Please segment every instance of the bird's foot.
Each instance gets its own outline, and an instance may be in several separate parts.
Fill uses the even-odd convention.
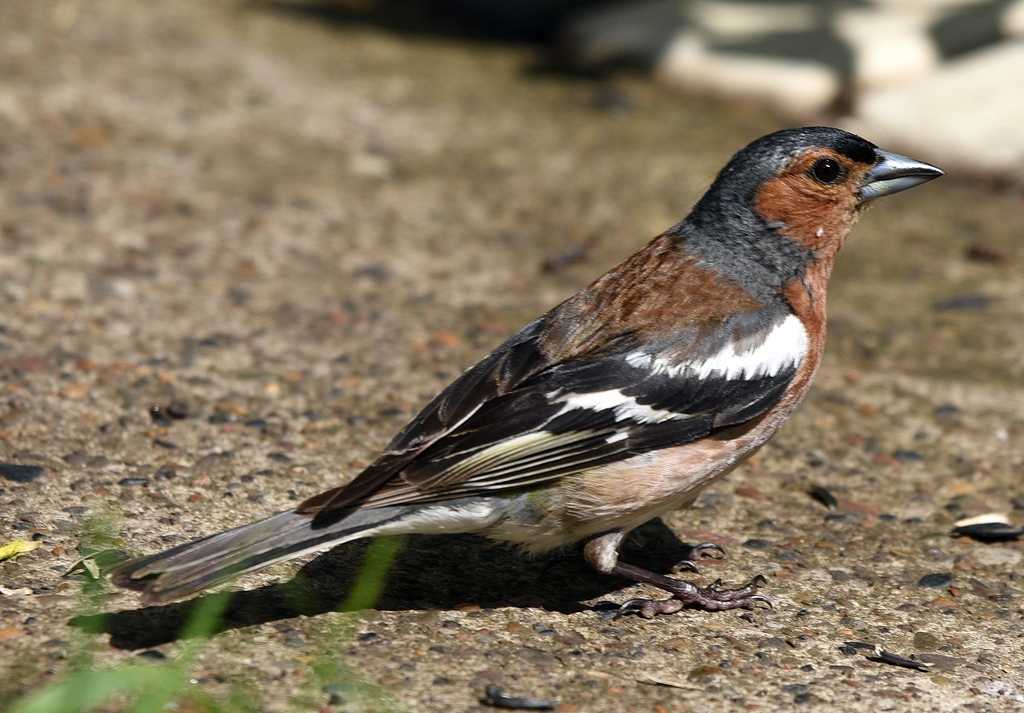
[[[661,584],[657,586],[671,592],[673,596],[663,600],[641,598],[629,600],[620,607],[619,616],[635,613],[644,618],[650,619],[659,614],[670,614],[675,613],[688,606],[711,611],[722,611],[739,608],[751,609],[760,603],[765,604],[770,609],[774,606],[768,597],[757,592],[757,587],[768,581],[761,575],[757,575],[744,586],[734,589],[722,589],[720,580],[707,587],[699,587],[688,582],[672,580],[673,585]]]
[[[684,570],[696,573],[700,573],[695,560],[708,559],[724,559],[725,555],[724,548],[714,543],[707,542],[698,544],[692,546],[686,558],[676,563],[673,568],[674,572]]]

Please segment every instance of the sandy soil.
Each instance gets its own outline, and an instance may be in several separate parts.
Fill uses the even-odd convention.
[[[1,567],[0,609],[0,705],[61,675],[81,635],[67,622],[84,608],[79,582],[61,580],[87,530],[107,521],[131,551],[148,552],[272,512],[353,475],[429,396],[512,330],[603,271],[682,216],[732,150],[781,123],[756,107],[725,106],[626,79],[610,88],[530,71],[533,52],[227,3],[14,0],[0,12],[0,462],[42,467],[28,483],[0,477],[0,540],[36,538],[42,547]],[[358,545],[244,579],[223,631],[203,650],[193,686],[216,695],[243,688],[266,710],[474,711],[486,685],[561,701],[560,712],[715,711],[789,709],[964,711],[1015,710],[1024,705],[1023,544],[984,544],[948,537],[951,522],[964,515],[1011,510],[1024,492],[1024,289],[1020,191],[954,176],[876,207],[859,225],[833,280],[829,353],[810,400],[774,443],[689,510],[644,528],[630,543],[636,559],[668,568],[690,542],[711,539],[728,547],[728,559],[706,564],[703,578],[736,582],[763,571],[775,611],[682,614],[652,621],[606,618],[600,602],[621,602],[645,590],[588,574],[572,552],[533,562],[469,537],[407,540],[374,612],[337,613],[363,557]],[[110,617],[94,646],[103,665],[172,655],[187,606],[141,609],[131,593],[109,592],[98,604]],[[853,639],[934,664],[927,673],[887,666],[840,648]],[[830,512],[805,492],[817,483],[836,493],[840,507]],[[185,418],[153,419],[157,405]]]

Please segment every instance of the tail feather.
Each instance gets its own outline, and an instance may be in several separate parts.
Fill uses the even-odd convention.
[[[315,527],[310,516],[290,511],[279,513],[263,520],[229,530],[178,546],[161,553],[136,559],[122,564],[111,572],[111,579],[117,586],[142,591],[149,602],[163,602],[181,598],[246,573],[311,552],[328,549],[338,544],[374,534],[378,529],[401,519],[411,509],[407,507],[387,507],[355,511],[326,527]]]

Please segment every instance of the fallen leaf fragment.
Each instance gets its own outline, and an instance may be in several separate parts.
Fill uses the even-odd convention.
[[[19,556],[35,549],[39,546],[38,542],[23,540],[14,540],[0,546],[0,561],[4,561],[9,559],[13,559]]]

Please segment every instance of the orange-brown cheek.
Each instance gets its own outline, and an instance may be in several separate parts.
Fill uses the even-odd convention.
[[[759,190],[756,199],[757,211],[767,221],[785,224],[784,234],[817,252],[823,251],[831,252],[839,248],[856,219],[856,201],[851,191],[843,187],[829,188],[808,186],[806,176],[789,174],[766,181]]]

